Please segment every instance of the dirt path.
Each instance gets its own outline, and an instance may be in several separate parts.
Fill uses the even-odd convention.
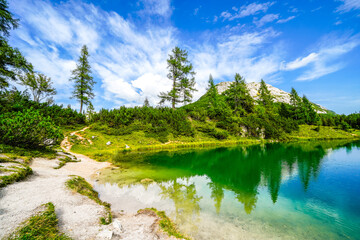
[[[112,224],[106,226],[99,223],[99,218],[104,215],[105,209],[86,197],[65,188],[65,183],[70,175],[78,175],[83,177],[91,183],[91,175],[100,169],[112,165],[107,162],[97,162],[86,156],[70,152],[71,145],[66,136],[60,146],[67,152],[77,157],[82,162],[72,163],[68,163],[62,168],[57,170],[53,168],[58,164],[56,160],[51,160],[40,158],[34,159],[30,167],[33,169],[34,175],[21,182],[12,184],[4,188],[0,189],[0,240],[12,232],[13,232],[18,225],[33,214],[35,209],[42,204],[49,202],[53,202],[59,219],[59,227],[61,231],[74,239],[131,239],[135,240],[170,239],[166,234],[159,232],[157,222],[157,218],[150,214],[128,215],[115,214],[116,217]],[[71,133],[78,135],[78,131]],[[87,130],[85,128],[79,131]]]

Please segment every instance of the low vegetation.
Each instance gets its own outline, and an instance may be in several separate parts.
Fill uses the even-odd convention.
[[[0,188],[4,187],[12,183],[22,180],[32,173],[32,169],[30,167],[23,163],[21,163],[17,161],[6,158],[0,158]]]
[[[142,209],[137,212],[140,213],[141,213],[149,211],[154,212],[159,218],[159,224],[160,228],[170,236],[173,236],[179,239],[183,239],[190,240],[190,238],[180,233],[176,226],[171,220],[169,217],[167,217],[164,211],[158,211],[157,209],[153,208],[145,208],[147,209]]]
[[[71,238],[60,232],[58,228],[58,219],[55,212],[55,207],[50,201],[49,203],[42,205],[39,211],[34,215],[24,222],[7,240],[13,240],[17,239],[28,240],[32,239],[41,240],[55,239],[58,240],[70,240]]]
[[[68,188],[73,190],[95,201],[96,203],[105,207],[107,213],[107,217],[101,217],[100,220],[101,224],[106,225],[110,224],[112,221],[111,205],[108,203],[100,200],[98,195],[99,195],[87,181],[83,178],[79,176],[73,176],[72,178],[67,181],[66,180],[66,185]]]
[[[55,169],[59,169],[66,165],[66,163],[71,162],[79,162],[79,160],[74,159],[70,157],[66,156],[65,158],[61,158],[57,159],[59,160],[59,165],[53,168]]]

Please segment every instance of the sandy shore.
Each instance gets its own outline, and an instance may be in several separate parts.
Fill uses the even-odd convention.
[[[127,214],[113,213],[115,217],[112,224],[106,226],[100,224],[99,218],[104,215],[105,211],[104,207],[97,204],[86,197],[65,188],[65,183],[70,175],[77,175],[83,177],[91,183],[91,176],[101,169],[112,165],[107,162],[97,162],[84,155],[71,153],[71,145],[66,137],[60,146],[66,151],[77,157],[82,162],[72,163],[68,163],[59,170],[53,168],[58,165],[58,161],[39,158],[33,160],[30,166],[33,170],[34,174],[25,180],[0,189],[0,239],[5,237],[16,229],[25,219],[29,218],[40,205],[49,202],[53,202],[59,219],[59,227],[61,231],[74,239],[135,239],[133,240],[171,239],[167,235],[160,231],[157,222],[157,217],[151,214]],[[78,131],[71,133],[76,135]]]

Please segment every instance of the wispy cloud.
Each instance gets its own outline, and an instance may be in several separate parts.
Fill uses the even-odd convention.
[[[259,27],[261,27],[266,24],[274,21],[278,19],[279,18],[279,14],[268,14],[264,16],[258,20],[256,19],[254,19],[253,23]]]
[[[291,16],[289,17],[284,19],[280,19],[276,22],[279,23],[285,23],[290,21],[294,19],[295,17],[296,16]]]
[[[144,13],[151,15],[156,15],[164,17],[168,17],[172,14],[172,10],[170,2],[170,0],[140,0],[139,3],[143,5],[143,10],[142,8],[141,12]]]
[[[268,2],[264,3],[259,3],[261,4],[256,3],[252,3],[248,5],[244,5],[239,8],[233,7],[232,10],[236,11],[233,13],[231,13],[227,11],[222,12],[220,16],[221,17],[225,20],[227,20],[231,21],[238,18],[241,18],[253,15],[255,15],[261,12],[265,13],[268,9],[268,8],[274,4],[276,3],[274,2]]]
[[[330,35],[323,38],[318,45],[318,50],[309,54],[305,57],[297,59],[293,61],[282,65],[280,69],[288,71],[295,70],[301,68],[308,67],[308,69],[300,75],[297,79],[299,81],[304,81],[313,80],[329,74],[340,70],[345,66],[344,62],[339,61],[340,57],[348,53],[358,46],[360,45],[360,36],[358,35],[353,36],[349,37],[342,37],[340,38]]]
[[[352,10],[359,10],[360,8],[360,0],[338,0],[342,2],[344,2],[335,10],[338,12],[343,13],[348,12]]]

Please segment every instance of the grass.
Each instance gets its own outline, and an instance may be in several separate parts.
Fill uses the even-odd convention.
[[[293,132],[290,135],[291,138],[297,140],[323,140],[344,139],[349,139],[359,137],[359,135],[355,137],[352,133],[344,131],[335,127],[321,126],[320,127],[319,131],[317,131],[317,126],[307,125],[300,125],[299,127],[299,131]]]
[[[33,158],[40,157],[51,159],[53,159],[57,157],[56,151],[55,150],[51,148],[37,149],[32,149],[17,147],[1,144],[0,145],[0,154],[6,154],[8,157],[13,158],[18,158],[23,159],[26,164],[29,164]]]
[[[64,158],[60,158],[59,161],[60,161],[58,166],[56,167],[53,168],[55,169],[59,169],[66,165],[66,163],[71,162],[79,162],[79,160],[73,159],[67,156]]]
[[[58,224],[58,220],[55,211],[55,206],[50,202],[41,206],[42,210],[37,213],[24,222],[8,239],[9,240],[21,239],[22,240],[45,240],[49,239],[64,240],[69,240],[71,239],[64,234],[59,232],[57,224]]]
[[[187,137],[183,136],[175,137],[170,134],[169,137],[169,142],[165,143],[165,144],[154,138],[149,136],[144,131],[134,131],[129,134],[117,136],[113,135],[109,135],[101,131],[97,131],[90,128],[83,132],[78,132],[84,137],[91,140],[94,143],[89,145],[88,141],[82,141],[76,140],[76,136],[71,136],[70,141],[74,144],[71,149],[74,152],[86,155],[99,161],[108,161],[119,151],[152,151],[191,148],[199,148],[217,146],[228,146],[240,144],[255,144],[265,141],[260,139],[240,138],[230,137],[228,140],[219,140],[210,137],[203,133],[199,133],[194,137]],[[131,147],[128,149],[124,148],[127,145]],[[105,144],[110,141],[110,146]]]
[[[101,224],[106,225],[110,224],[112,221],[111,205],[109,203],[101,201],[99,198],[98,194],[88,182],[83,178],[79,176],[74,176],[65,183],[67,187],[93,200],[98,204],[104,206],[107,212],[107,216],[105,217],[101,217],[100,220]]]
[[[6,158],[0,158],[0,163],[15,163],[20,166],[13,166],[5,168],[5,167],[0,166],[0,172],[12,172],[12,174],[3,176],[0,176],[0,188],[4,187],[12,183],[17,182],[24,179],[29,175],[32,174],[32,169],[28,166],[25,164]]]
[[[140,213],[141,213],[149,211],[154,212],[159,218],[159,224],[160,228],[170,236],[173,236],[177,238],[182,239],[190,240],[190,238],[180,233],[176,226],[171,220],[169,217],[167,217],[164,211],[158,211],[157,209],[153,208],[145,208],[147,209],[142,209],[137,212]]]

